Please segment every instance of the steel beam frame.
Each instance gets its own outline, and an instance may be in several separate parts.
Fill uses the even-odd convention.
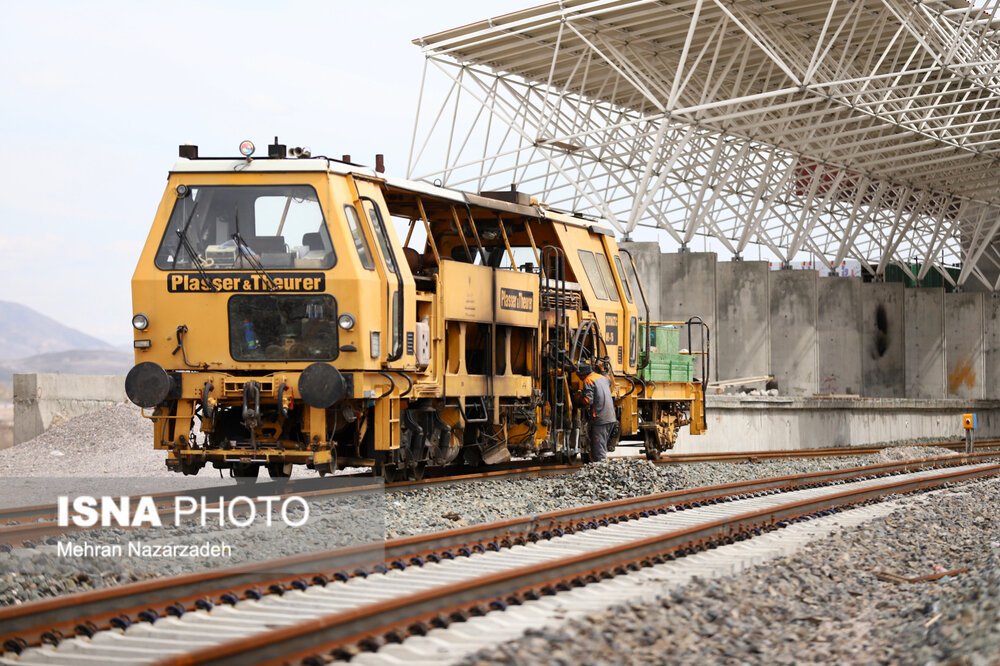
[[[597,0],[550,5],[422,40],[426,59],[409,160],[409,177],[477,191],[514,184],[553,206],[598,215],[627,237],[640,225],[663,229],[675,244],[688,246],[696,235],[714,238],[718,248],[740,257],[753,242],[775,259],[788,264],[809,255],[833,271],[849,257],[877,276],[896,263],[920,281],[933,269],[961,288],[970,278],[995,291],[1000,283],[979,265],[1000,269],[1000,254],[993,243],[1000,228],[1000,0],[966,8],[935,0],[829,0],[797,3],[754,0],[681,0],[667,5],[636,0]],[[446,84],[430,92],[425,82],[432,76]],[[963,265],[956,280],[944,267]]]

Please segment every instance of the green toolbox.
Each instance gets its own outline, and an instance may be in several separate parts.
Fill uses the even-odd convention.
[[[640,378],[647,381],[670,382],[691,382],[693,377],[693,357],[689,355],[680,353],[680,327],[669,325],[657,325],[652,328],[650,339],[650,345],[648,363],[639,373]],[[645,335],[645,326],[640,326],[640,336]],[[640,342],[640,353],[645,346]]]

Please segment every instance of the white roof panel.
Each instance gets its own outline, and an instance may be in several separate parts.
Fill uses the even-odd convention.
[[[374,170],[366,167],[350,165],[338,161],[315,157],[298,159],[255,159],[201,158],[193,160],[180,158],[170,172],[196,173],[201,172],[244,172],[251,173],[274,172],[325,172],[341,174],[351,173],[371,177],[379,177]]]

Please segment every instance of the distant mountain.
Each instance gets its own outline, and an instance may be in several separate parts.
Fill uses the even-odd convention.
[[[112,346],[101,340],[69,327],[24,305],[0,300],[0,359],[21,359],[38,355],[69,350],[110,350]]]
[[[134,353],[112,350],[70,350],[37,355],[13,361],[0,361],[0,382],[10,384],[14,373],[53,373],[95,375],[125,375],[134,363]]]

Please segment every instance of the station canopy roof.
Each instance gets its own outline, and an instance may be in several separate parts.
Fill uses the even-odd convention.
[[[455,28],[414,40],[429,53],[515,75],[532,83],[632,110],[647,117],[663,117],[772,145],[820,163],[917,189],[938,191],[982,202],[995,202],[1000,194],[1000,118],[997,2],[980,7],[963,1],[862,0],[564,0]],[[595,53],[583,67],[577,59],[556,54]]]
[[[788,266],[813,258],[833,272],[852,259],[878,277],[893,263],[920,284],[932,269],[954,287],[972,278],[993,292],[1000,289],[1000,0],[971,4],[962,0],[563,0],[417,38],[430,68],[451,82],[436,106],[422,83],[408,168],[409,177],[474,191],[516,184],[552,206],[597,214],[627,236],[639,225],[662,229],[682,249],[698,236],[715,240],[713,249],[742,258],[752,244]]]

